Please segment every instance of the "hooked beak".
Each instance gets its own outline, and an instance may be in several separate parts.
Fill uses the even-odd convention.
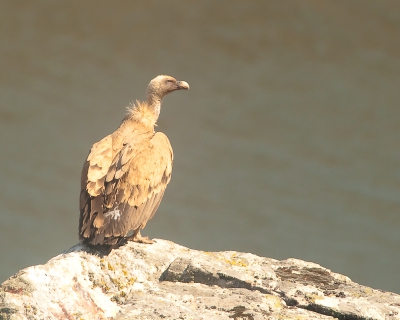
[[[188,83],[184,81],[177,81],[177,89],[180,90],[180,89],[189,90],[190,87]]]

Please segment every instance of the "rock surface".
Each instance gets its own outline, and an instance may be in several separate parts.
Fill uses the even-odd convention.
[[[4,282],[0,288],[0,319],[213,319],[400,319],[400,295],[372,289],[353,282],[345,276],[334,273],[316,264],[294,259],[281,261],[257,256],[249,253],[229,252],[207,252],[192,250],[165,240],[158,240],[152,245],[129,243],[108,253],[78,244],[45,264],[26,268]]]

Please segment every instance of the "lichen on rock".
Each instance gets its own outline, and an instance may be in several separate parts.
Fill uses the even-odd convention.
[[[295,259],[280,261],[251,254],[230,251],[224,252],[206,252],[189,249],[165,240],[157,240],[153,245],[130,243],[108,252],[79,244],[44,264],[27,268],[6,280],[0,287],[0,319],[195,319],[400,319],[400,296],[363,286],[353,282],[347,277],[333,272],[316,264]]]

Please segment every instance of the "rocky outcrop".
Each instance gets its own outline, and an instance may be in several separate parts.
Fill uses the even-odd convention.
[[[44,264],[24,269],[4,282],[0,288],[0,319],[293,319],[400,319],[400,295],[372,289],[353,282],[348,278],[313,263],[292,259],[281,261],[257,256],[249,253],[230,252],[208,252],[192,250],[164,240],[158,240],[152,245],[129,243],[108,253],[90,248],[79,244]]]

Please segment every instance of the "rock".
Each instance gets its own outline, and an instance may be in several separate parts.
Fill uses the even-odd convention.
[[[44,264],[27,268],[6,280],[0,287],[0,319],[209,319],[373,319],[400,319],[400,295],[372,289],[353,282],[347,277],[333,272],[316,264],[294,259],[280,261],[247,253],[232,252],[207,252],[192,250],[159,238],[154,245],[146,245],[131,242],[109,253],[79,244]]]

